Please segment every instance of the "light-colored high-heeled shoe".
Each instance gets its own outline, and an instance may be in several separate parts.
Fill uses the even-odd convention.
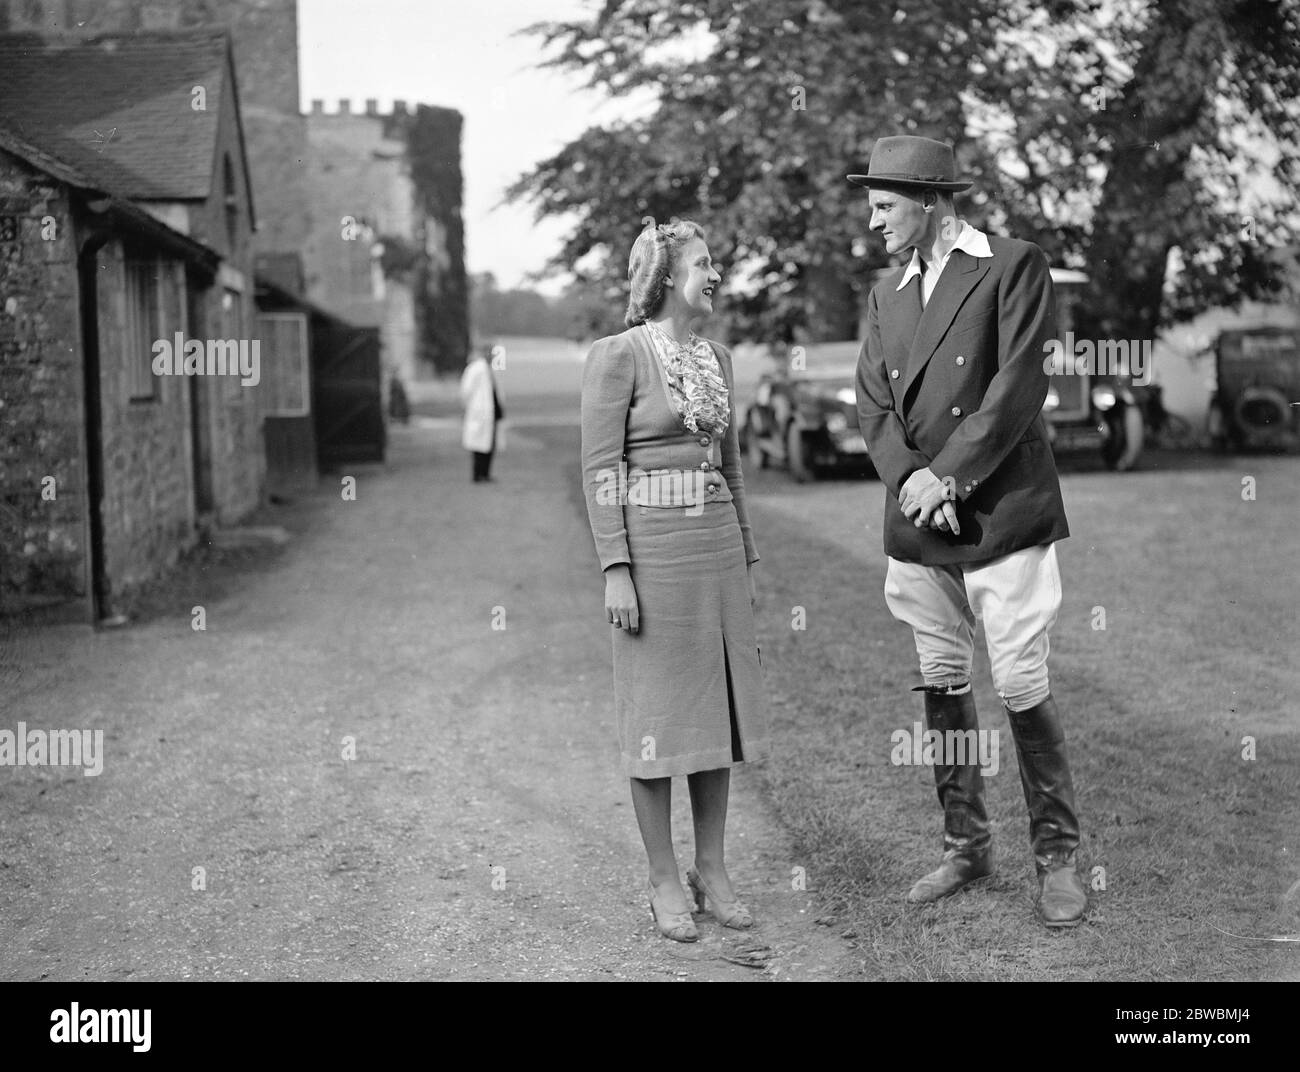
[[[746,906],[738,900],[724,902],[716,896],[695,868],[691,867],[687,874],[688,883],[694,894],[698,910],[702,912],[706,910],[706,901],[712,904],[711,913],[717,922],[726,927],[734,929],[750,929],[754,922],[752,915]]]
[[[649,904],[656,927],[660,934],[672,940],[680,942],[696,942],[700,936],[689,911],[677,913],[659,913],[655,902],[656,892],[653,884],[649,884]]]

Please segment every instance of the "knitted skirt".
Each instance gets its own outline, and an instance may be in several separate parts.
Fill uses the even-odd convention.
[[[706,503],[694,516],[683,508],[624,507],[632,577],[639,605],[640,629],[636,635],[611,626],[616,715],[623,773],[636,778],[659,778],[727,767],[765,755],[769,742],[769,716],[748,591],[745,553],[734,507],[730,502]]]

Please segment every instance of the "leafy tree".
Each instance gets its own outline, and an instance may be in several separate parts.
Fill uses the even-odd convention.
[[[1096,129],[1109,143],[1106,176],[1087,252],[1094,283],[1091,301],[1099,335],[1150,339],[1163,324],[1193,316],[1210,306],[1277,295],[1282,285],[1273,252],[1297,241],[1296,195],[1300,166],[1300,28],[1295,5],[1264,0],[1162,0],[1151,5],[1138,39],[1131,75],[1098,115]],[[1271,200],[1251,194],[1247,183],[1262,172],[1257,157],[1274,155],[1278,191]],[[1168,256],[1177,249],[1182,266],[1175,289],[1164,287]]]
[[[586,71],[590,85],[618,94],[657,90],[658,106],[645,118],[588,131],[513,185],[508,195],[534,199],[540,216],[573,212],[578,222],[552,264],[569,270],[583,261],[578,277],[620,304],[628,251],[645,218],[695,217],[707,226],[713,257],[746,277],[728,289],[729,313],[747,333],[772,340],[792,340],[797,327],[826,338],[854,335],[863,288],[886,260],[878,240],[863,241],[869,217],[864,191],[845,182],[847,171],[864,170],[875,132],[899,129],[940,137],[961,126],[961,102],[944,88],[970,78],[963,41],[988,33],[983,20],[996,14],[997,0],[934,0],[921,21],[848,0],[713,0],[667,4],[649,0],[611,0],[590,20],[541,24],[532,28],[555,53],[552,65]],[[673,42],[703,39],[708,43],[694,55],[672,47]]]
[[[972,223],[1037,241],[1054,261],[1091,270],[1097,326],[1132,337],[1149,337],[1157,323],[1272,287],[1264,251],[1295,241],[1294,200],[1297,152],[1294,135],[1300,47],[1293,10],[1274,0],[1047,0],[906,0],[894,7],[849,0],[606,0],[590,18],[533,25],[552,66],[586,73],[588,86],[616,95],[655,94],[655,106],[642,118],[591,129],[513,183],[507,196],[531,200],[540,216],[572,214],[576,223],[549,267],[574,271],[580,283],[615,307],[622,305],[627,252],[644,218],[696,217],[708,227],[711,250],[732,272],[722,309],[736,333],[771,341],[852,337],[866,290],[887,262],[880,240],[869,233],[866,193],[844,181],[845,173],[864,170],[875,136],[901,131],[955,142],[961,171],[976,181],[957,207]],[[1280,207],[1257,206],[1252,243],[1242,240],[1246,171],[1231,132],[1248,122],[1256,151],[1279,153]],[[1166,259],[1177,248],[1187,264],[1176,292],[1160,302]]]

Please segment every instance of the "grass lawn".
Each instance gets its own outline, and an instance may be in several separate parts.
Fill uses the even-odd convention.
[[[1073,536],[1058,546],[1065,597],[1052,640],[1053,690],[1066,724],[1083,834],[1081,869],[1096,885],[1084,925],[1070,932],[1049,932],[1037,920],[1027,821],[1009,729],[981,651],[974,679],[982,727],[1000,730],[1000,771],[986,780],[999,872],[991,881],[931,906],[905,905],[906,888],[940,859],[942,822],[930,767],[891,765],[891,733],[923,718],[911,632],[891,618],[882,595],[885,567],[880,532],[883,491],[876,481],[835,480],[796,487],[781,473],[746,473],[761,556],[759,633],[779,748],[763,769],[774,807],[797,841],[801,865],[860,955],[863,977],[892,979],[1109,980],[1300,979],[1300,943],[1257,941],[1268,936],[1300,937],[1300,585],[1297,578],[1300,460],[1290,456],[1148,455],[1140,472],[1119,475],[1063,464],[1063,490]],[[1256,499],[1242,499],[1245,476],[1256,478]],[[791,628],[794,607],[805,608],[806,629]],[[1242,758],[1246,737],[1254,738],[1255,759]]]

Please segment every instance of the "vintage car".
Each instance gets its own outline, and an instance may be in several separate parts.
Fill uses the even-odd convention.
[[[855,386],[857,342],[793,348],[788,358],[760,377],[752,402],[744,409],[738,429],[751,468],[765,468],[774,463],[785,467],[796,481],[803,482],[836,470],[872,472],[858,425]]]
[[[1051,375],[1043,412],[1047,422],[1049,439],[1056,454],[1074,450],[1098,450],[1107,467],[1119,471],[1131,469],[1136,463],[1144,446],[1146,423],[1145,410],[1149,393],[1144,384],[1135,383],[1126,344],[1120,367],[1079,371],[1078,366]],[[1052,267],[1051,275],[1057,300],[1058,328],[1063,340],[1073,341],[1075,310],[1088,280],[1085,272]],[[1102,360],[1097,364],[1109,366],[1110,362]]]
[[[1211,442],[1219,449],[1293,448],[1300,444],[1300,368],[1300,329],[1272,326],[1221,330],[1214,344],[1216,375],[1216,388],[1209,407],[1209,430]]]

